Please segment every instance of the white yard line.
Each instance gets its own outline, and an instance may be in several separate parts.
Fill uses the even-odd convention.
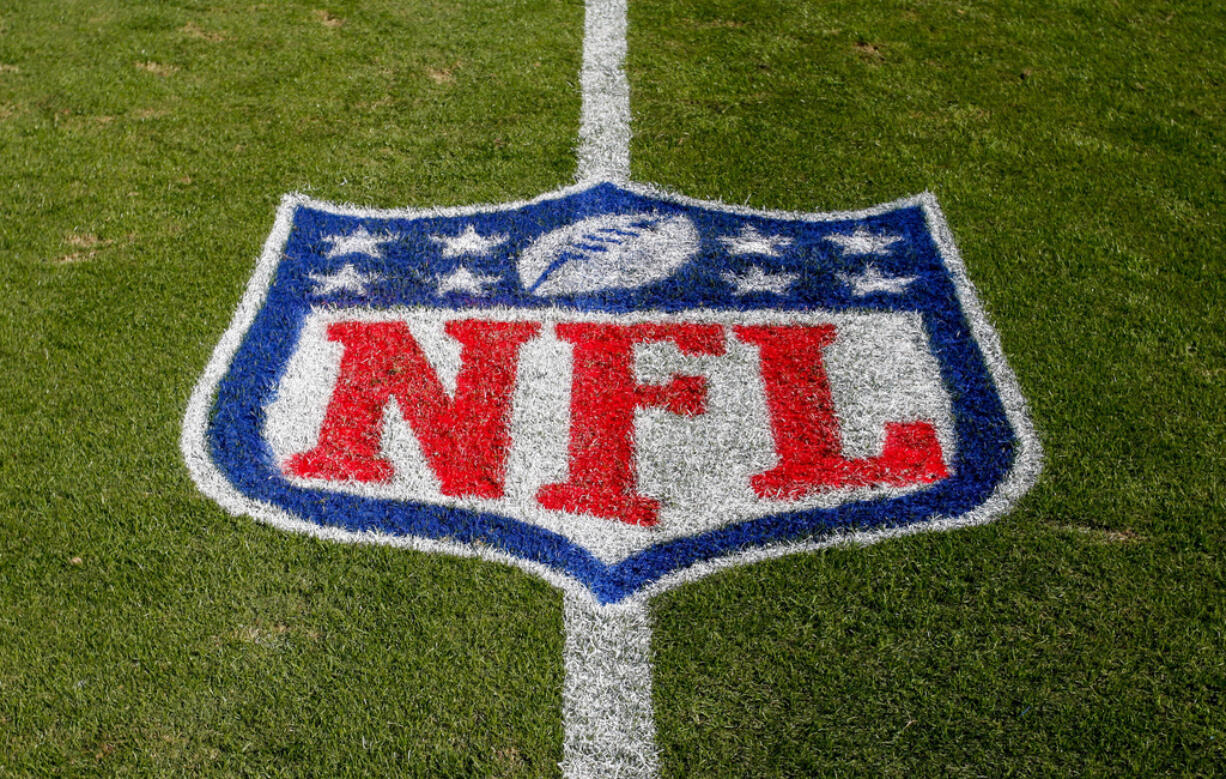
[[[624,182],[629,180],[630,115],[628,82],[623,66],[626,53],[626,0],[588,0],[586,4],[583,58],[580,76],[582,103],[579,133],[577,182],[603,181]]]
[[[651,621],[646,603],[636,601],[604,607],[585,595],[564,595],[565,650],[565,679],[563,695],[564,749],[563,772],[566,777],[655,777],[658,769],[652,701],[651,658]]]
[[[647,600],[632,600],[612,606],[601,605],[587,593],[564,592],[565,674],[563,697],[564,757],[561,767],[565,777],[621,777],[637,779],[659,775],[652,696],[651,623]],[[577,155],[577,182],[603,181],[629,183],[630,110],[628,81],[624,69],[626,50],[626,0],[586,0],[583,61],[580,75],[582,104]]]

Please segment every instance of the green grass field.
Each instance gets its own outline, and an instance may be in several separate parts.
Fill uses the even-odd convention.
[[[1226,767],[1226,304],[1226,14],[1213,3],[760,2],[631,0],[628,68],[634,125],[632,178],[691,196],[779,210],[859,208],[930,188],[938,196],[1029,402],[1047,456],[1040,482],[1009,516],[986,527],[793,557],[725,572],[655,600],[655,716],[664,775],[1213,775]],[[188,396],[239,299],[283,192],[389,208],[518,200],[569,183],[574,175],[583,8],[581,2],[154,2],[13,0],[0,6],[0,774],[552,775],[561,757],[562,615],[558,591],[513,568],[384,548],[326,544],[228,515],[194,489],[178,453],[179,426]]]

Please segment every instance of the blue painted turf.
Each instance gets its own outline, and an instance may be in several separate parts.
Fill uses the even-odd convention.
[[[239,491],[251,498],[280,507],[309,522],[355,530],[478,542],[559,570],[583,582],[604,602],[616,602],[671,571],[740,549],[846,531],[905,525],[964,513],[983,503],[1010,470],[1018,446],[991,375],[957,300],[955,287],[919,206],[906,206],[864,219],[818,222],[740,215],[657,199],[602,183],[589,189],[514,209],[459,217],[357,218],[299,206],[281,261],[265,302],[219,386],[207,434],[215,463]],[[497,306],[613,312],[709,310],[846,311],[919,311],[951,400],[957,441],[950,477],[927,489],[898,498],[850,503],[833,508],[786,512],[746,521],[698,535],[657,544],[615,565],[606,565],[564,536],[504,516],[425,504],[358,497],[292,486],[282,475],[262,435],[266,410],[312,306],[420,306],[460,310]],[[515,260],[531,242],[547,232],[595,215],[644,213],[683,214],[696,226],[702,241],[699,252],[668,279],[634,290],[609,290],[542,300],[520,286]],[[786,295],[755,293],[738,296],[720,274],[752,268],[800,274]],[[779,257],[730,254],[717,238],[737,234],[745,225],[793,239]],[[505,234],[510,238],[485,256],[446,258],[432,235],[456,235],[471,224],[480,235]],[[857,229],[904,236],[887,255],[845,256],[825,236]],[[329,258],[327,236],[352,233],[361,225],[373,234],[393,233],[398,240],[383,245],[383,259],[357,254]],[[902,294],[873,293],[856,299],[838,274],[859,275],[868,259],[886,276],[917,276]],[[384,277],[361,296],[344,291],[318,297],[309,274],[333,273],[346,265]],[[462,266],[477,274],[500,277],[481,297],[436,293],[436,278]]]

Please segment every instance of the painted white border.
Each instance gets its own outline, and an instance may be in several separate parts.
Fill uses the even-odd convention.
[[[187,404],[180,444],[187,468],[199,489],[233,515],[247,515],[277,528],[338,542],[378,544],[510,564],[541,578],[573,597],[596,600],[584,583],[547,566],[486,547],[370,531],[360,532],[316,525],[270,504],[248,498],[233,487],[212,461],[205,438],[209,414],[220,383],[262,305],[283,255],[295,210],[302,206],[338,215],[379,218],[408,218],[467,215],[510,210],[563,197],[598,185],[590,182],[560,189],[526,201],[505,204],[423,209],[369,209],[317,201],[296,193],[284,197],[278,209],[275,223],[231,323],[218,343]],[[1041,449],[1017,381],[1004,356],[998,336],[980,302],[934,196],[927,192],[863,210],[819,213],[760,210],[675,195],[645,184],[618,184],[629,191],[677,203],[745,215],[813,222],[859,219],[910,206],[920,206],[952,278],[960,302],[1004,404],[1006,416],[1020,445],[1011,470],[986,501],[968,513],[890,529],[843,533],[817,540],[781,543],[728,554],[670,573],[619,602],[645,602],[667,590],[734,566],[837,545],[864,545],[926,531],[941,531],[983,524],[1004,514],[1034,484],[1041,469]]]

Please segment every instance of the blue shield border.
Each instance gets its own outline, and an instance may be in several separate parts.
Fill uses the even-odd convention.
[[[1018,385],[967,275],[935,198],[927,193],[862,211],[827,213],[761,211],[683,197],[642,185],[599,183],[570,187],[519,203],[442,209],[373,210],[339,206],[292,194],[282,200],[275,223],[242,300],[189,400],[180,447],[198,488],[232,513],[248,515],[279,528],[344,542],[381,543],[432,552],[472,556],[516,565],[568,591],[588,594],[604,604],[643,598],[724,567],[840,543],[868,543],[896,535],[980,524],[1000,516],[1034,483],[1041,466],[1040,448]],[[512,212],[562,214],[555,226],[596,213],[607,213],[610,207],[628,210],[647,208],[727,219],[728,226],[751,219],[846,228],[887,222],[927,245],[918,250],[934,264],[917,307],[951,397],[957,442],[951,476],[929,488],[894,498],[860,501],[831,508],[777,513],[657,544],[612,565],[559,534],[504,516],[437,505],[397,503],[393,512],[386,501],[298,488],[268,469],[268,454],[260,438],[264,406],[280,375],[306,308],[278,302],[275,317],[268,315],[269,300],[289,284],[277,272],[294,259],[287,250],[295,232],[339,220],[435,220],[459,217],[498,219]],[[628,310],[618,296],[594,296],[583,305],[614,312]],[[659,302],[646,301],[647,310],[665,310]],[[896,310],[859,300],[861,307]]]

